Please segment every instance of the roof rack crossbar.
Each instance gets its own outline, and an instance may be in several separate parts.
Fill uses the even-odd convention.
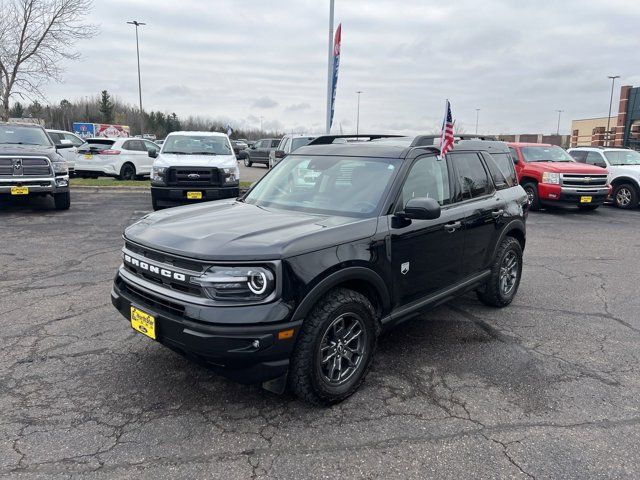
[[[317,137],[308,144],[309,146],[314,145],[319,145],[332,144],[335,139],[342,138],[366,138],[370,140],[380,139],[385,138],[395,138],[404,137],[403,135],[387,134],[354,134],[350,135],[348,134],[344,135],[322,135]]]

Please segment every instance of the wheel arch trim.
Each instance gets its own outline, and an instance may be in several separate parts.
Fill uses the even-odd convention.
[[[386,312],[390,309],[391,303],[391,297],[386,284],[379,274],[368,268],[356,266],[351,266],[330,274],[324,278],[315,286],[308,293],[300,303],[296,309],[292,317],[292,321],[302,320],[323,296],[333,288],[343,283],[350,281],[361,281],[369,284],[374,289],[380,300],[383,311]]]

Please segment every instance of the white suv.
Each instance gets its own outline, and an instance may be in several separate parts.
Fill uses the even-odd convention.
[[[89,138],[85,144],[78,148],[75,171],[76,175],[84,177],[113,176],[122,180],[132,180],[138,177],[150,175],[153,159],[149,157],[150,152],[158,152],[160,147],[148,140],[133,138]]]
[[[593,147],[576,147],[568,150],[569,154],[578,162],[585,163],[607,168],[609,172],[609,178],[612,188],[612,198],[615,205],[620,208],[627,209],[637,207],[640,200],[640,155],[637,151],[623,148]]]
[[[306,145],[316,138],[313,136],[294,134],[288,134],[283,136],[276,149],[270,151],[268,163],[269,168],[273,167],[283,159],[287,155],[299,148]]]
[[[49,136],[58,149],[58,153],[66,160],[69,169],[69,173],[73,173],[75,169],[75,163],[77,155],[77,148],[83,145],[86,141],[71,132],[60,130],[47,129],[46,131]]]
[[[150,156],[155,158],[151,178],[152,205],[154,210],[165,207],[188,203],[238,197],[239,193],[239,170],[236,158],[228,137],[225,133],[180,131],[170,133],[166,138],[159,153],[149,152]]]

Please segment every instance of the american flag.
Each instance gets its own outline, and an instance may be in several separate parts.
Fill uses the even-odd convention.
[[[451,106],[449,100],[446,100],[446,104],[445,115],[443,122],[440,140],[440,144],[441,156],[443,156],[449,151],[453,148],[454,142],[454,128],[452,116],[451,111]]]

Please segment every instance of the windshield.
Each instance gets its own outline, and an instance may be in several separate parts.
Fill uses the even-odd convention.
[[[351,216],[364,218],[374,216],[387,192],[399,165],[400,159],[388,159],[349,157],[335,157],[290,155],[264,177],[245,197],[244,201],[255,205],[331,215]]]
[[[192,155],[231,155],[232,151],[227,138],[222,136],[188,135],[169,135],[163,144],[162,153],[167,154],[171,153],[175,154]]]
[[[637,151],[629,150],[623,151],[608,151],[603,153],[611,165],[621,166],[622,165],[640,165],[640,155]]]
[[[46,133],[40,128],[22,126],[10,124],[0,126],[0,144],[19,144],[45,146],[49,147],[53,145]]]
[[[521,151],[526,162],[574,162],[574,160],[566,151],[559,147],[555,146],[528,146],[526,147],[521,147]]]
[[[293,151],[297,149],[310,143],[314,138],[312,137],[301,137],[297,138],[293,138],[292,140],[292,144],[291,151]]]

